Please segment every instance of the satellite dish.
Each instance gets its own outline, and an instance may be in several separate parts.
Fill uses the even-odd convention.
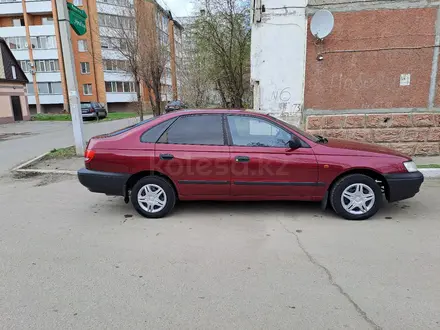
[[[312,18],[310,28],[311,32],[314,36],[319,39],[323,39],[329,35],[332,31],[334,26],[334,16],[330,11],[326,10],[318,10]]]

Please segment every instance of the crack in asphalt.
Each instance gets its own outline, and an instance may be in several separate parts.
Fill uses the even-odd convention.
[[[330,270],[316,260],[306,249],[302,243],[297,233],[290,230],[286,227],[282,221],[278,219],[278,221],[285,231],[291,234],[296,238],[298,245],[303,252],[307,257],[312,264],[318,267],[323,270],[326,274],[328,278],[329,283],[337,289],[339,293],[345,297],[355,309],[361,317],[375,329],[378,330],[382,330],[383,328],[374,322],[367,314],[351,297],[338,283],[336,283]]]

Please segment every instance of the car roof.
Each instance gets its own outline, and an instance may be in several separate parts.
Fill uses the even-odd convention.
[[[235,113],[233,114],[245,113],[260,114],[258,113],[252,112],[244,110],[236,109],[181,109],[183,110],[178,110],[171,113],[169,114],[173,114],[177,116],[179,115],[190,114],[222,114]]]

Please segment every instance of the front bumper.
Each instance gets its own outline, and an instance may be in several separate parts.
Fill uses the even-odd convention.
[[[414,172],[410,173],[406,173],[390,174],[384,175],[388,185],[387,198],[389,202],[394,202],[414,197],[420,190],[421,185],[424,181],[424,175],[420,172]]]
[[[83,168],[78,171],[78,178],[81,184],[87,188],[92,192],[99,193],[103,193],[108,195],[119,196],[125,196],[125,186],[131,174],[120,173],[116,173],[96,171],[90,170]]]

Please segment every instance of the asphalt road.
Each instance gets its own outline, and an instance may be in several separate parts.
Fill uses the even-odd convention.
[[[17,123],[0,125],[0,175],[7,172],[12,168],[32,158],[40,155],[55,148],[60,148],[70,146],[74,144],[73,133],[71,122],[19,122]],[[96,123],[88,122],[84,124],[84,135],[86,140],[93,136],[113,131],[132,124],[140,120],[134,118]],[[7,138],[1,138],[7,136]]]
[[[438,200],[440,181],[428,181],[417,198],[387,206],[372,221],[352,222],[339,219],[330,212],[323,213],[317,204],[284,202],[280,203],[181,203],[170,217],[160,220],[149,220],[139,217],[122,199],[89,193],[74,178],[58,177],[36,177],[17,180],[5,175],[0,180],[0,329],[295,329],[440,329],[440,204]]]

